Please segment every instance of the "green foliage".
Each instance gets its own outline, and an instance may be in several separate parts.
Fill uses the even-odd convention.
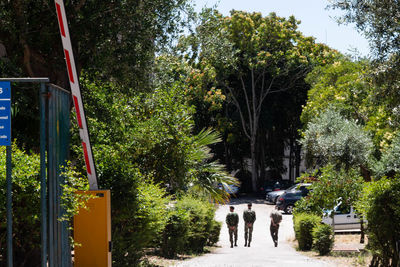
[[[361,197],[357,204],[357,208],[368,222],[368,245],[375,257],[379,259],[380,265],[378,266],[398,266],[399,262],[398,252],[396,243],[400,238],[400,177],[397,175],[391,179],[383,178],[378,181],[371,182],[366,184]]]
[[[124,85],[132,85],[137,91],[148,86],[148,76],[150,72],[155,52],[168,43],[181,30],[181,26],[186,24],[186,19],[192,12],[187,0],[159,0],[140,2],[132,0],[113,2],[108,1],[102,2],[88,0],[83,2],[66,1],[65,6],[75,58],[79,74],[81,69],[88,70],[93,74],[99,73],[96,78],[106,80],[113,79]],[[15,2],[0,1],[0,39],[7,49],[9,59],[17,64],[30,77],[51,77],[52,82],[65,87],[68,83],[68,79],[65,74],[65,67],[54,2],[48,0]],[[131,88],[126,86],[127,94]]]
[[[176,82],[157,88],[151,93],[141,93],[128,97],[121,92],[119,87],[111,83],[104,84],[91,82],[89,78],[84,76],[82,81],[86,103],[86,112],[90,131],[98,133],[92,138],[94,155],[97,162],[98,183],[101,188],[110,188],[112,193],[113,238],[115,251],[113,258],[116,265],[123,266],[131,266],[137,264],[145,247],[158,245],[163,243],[161,239],[165,239],[163,253],[171,258],[182,248],[179,240],[175,248],[165,249],[166,245],[180,238],[175,236],[176,230],[172,222],[177,222],[182,228],[180,234],[184,235],[186,224],[184,214],[188,212],[181,208],[170,216],[166,208],[170,199],[166,195],[183,196],[187,190],[195,190],[210,198],[225,200],[225,193],[215,188],[218,182],[235,183],[234,179],[223,170],[223,166],[212,160],[210,150],[207,146],[219,141],[217,134],[210,130],[203,131],[196,135],[192,135],[193,127],[192,113],[194,108],[187,104],[184,85]],[[183,239],[199,243],[197,250],[202,250],[200,239],[200,234],[190,232]],[[77,131],[73,135],[75,153],[78,157],[82,157]],[[167,223],[169,228],[163,232]],[[204,243],[209,239],[206,235]],[[211,226],[206,226],[208,232]]]
[[[377,0],[363,1],[339,0],[331,1],[330,7],[343,10],[346,12],[339,21],[347,23],[355,23],[358,29],[362,31],[369,40],[375,54],[377,56],[381,59],[386,59],[391,53],[398,53],[400,49],[399,40],[400,39],[398,21],[400,20],[400,16],[397,11],[400,9],[400,3],[397,1],[381,1]]]
[[[333,64],[323,66],[315,68],[307,77],[307,82],[313,87],[309,90],[307,103],[304,107],[301,117],[302,122],[306,125],[305,129],[311,121],[320,116],[328,109],[333,109],[337,111],[345,118],[354,120],[366,130],[370,132],[374,145],[379,149],[385,148],[391,141],[392,134],[398,126],[398,117],[395,113],[395,92],[389,93],[387,91],[386,86],[377,86],[376,83],[377,76],[373,75],[374,69],[371,63],[366,60],[354,62],[347,58],[342,57],[337,59]],[[379,70],[379,72],[387,72],[384,70]]]
[[[82,83],[87,89],[84,96],[87,101],[86,107],[90,130],[98,134],[93,138],[95,158],[109,157],[109,155],[113,155],[127,167],[137,168],[145,177],[151,177],[157,183],[168,185],[172,192],[178,192],[187,189],[188,185],[192,183],[221,201],[225,198],[222,191],[215,190],[215,185],[220,182],[235,183],[235,179],[231,177],[223,170],[223,166],[212,160],[212,156],[208,146],[220,141],[219,136],[211,130],[205,130],[196,135],[191,134],[194,126],[192,118],[193,108],[187,104],[183,84],[175,83],[170,87],[157,88],[154,93],[140,94],[129,98],[118,92],[119,88],[112,84],[99,85],[85,78]],[[99,164],[99,180],[111,178],[102,175],[102,160]],[[75,141],[78,145],[77,135],[75,133]],[[76,154],[81,157],[81,152]],[[81,149],[77,145],[76,150]],[[107,155],[103,155],[105,150]]]
[[[324,165],[328,163],[334,164],[336,168],[344,167],[346,169],[363,165],[368,162],[373,146],[370,136],[355,121],[342,117],[339,112],[334,109],[330,108],[311,121],[308,125],[301,142],[305,150],[309,164]]]
[[[189,227],[190,219],[189,214],[186,210],[180,209],[175,208],[177,207],[171,207],[169,213],[169,218],[165,228],[162,234],[161,253],[164,257],[171,258],[176,257],[177,253],[184,251],[188,236]]]
[[[202,131],[195,136],[194,137],[193,148],[192,152],[189,156],[192,162],[190,172],[191,179],[193,182],[193,187],[191,191],[195,194],[206,196],[217,202],[225,202],[229,197],[228,193],[223,190],[218,188],[216,185],[220,184],[231,185],[238,185],[238,181],[226,172],[223,165],[217,162],[212,160],[213,156],[209,147],[207,147],[220,141],[219,135],[210,129]]]
[[[121,190],[111,190],[113,204],[112,213],[113,223],[112,227],[113,245],[113,262],[119,266],[130,266],[138,264],[143,252],[143,248],[149,247],[159,243],[158,238],[161,238],[163,230],[167,224],[168,218],[168,212],[166,208],[170,199],[165,196],[165,190],[160,189],[156,184],[149,183],[141,183],[133,187],[123,195],[125,192]],[[131,196],[133,190],[137,195]],[[139,177],[131,177],[137,180]]]
[[[185,252],[196,253],[202,252],[207,243],[215,240],[216,231],[215,226],[216,223],[214,222],[215,208],[213,204],[205,200],[200,199],[187,195],[178,200],[175,207],[179,210],[183,210],[189,214],[189,229],[187,239],[185,246]]]
[[[320,175],[318,175],[317,181],[312,184],[312,192],[310,192],[310,199],[319,205],[319,207],[326,209],[333,209],[339,199],[341,199],[343,203],[350,205],[354,204],[359,198],[363,185],[363,179],[358,169],[350,169],[346,170],[342,168],[340,170],[336,170],[332,165],[329,164],[320,169]]]
[[[374,170],[375,173],[377,177],[382,177],[386,175],[388,176],[392,176],[397,173],[400,173],[400,135],[398,132],[393,139],[391,144],[386,151],[384,151],[382,156],[379,162],[378,162],[373,166]]]
[[[15,142],[12,146],[12,170],[13,232],[13,242],[14,264],[18,266],[35,266],[40,265],[40,163],[40,159],[39,155],[32,153],[28,153],[18,148]],[[64,174],[66,183],[62,187],[62,205],[66,209],[66,213],[62,219],[69,220],[76,212],[78,208],[84,206],[85,199],[75,195],[73,192],[86,189],[87,185],[86,181],[70,167],[66,167]],[[6,218],[6,149],[4,146],[0,148],[0,218]],[[6,219],[0,221],[0,265],[5,264],[6,256]]]
[[[63,169],[61,174],[64,178],[64,184],[61,185],[62,190],[61,201],[62,208],[64,209],[64,213],[62,219],[67,221],[71,218],[78,213],[79,209],[86,207],[86,202],[92,197],[89,195],[76,193],[77,190],[89,190],[89,185],[87,177],[83,177],[69,161]]]
[[[40,160],[39,156],[35,154],[29,155],[25,152],[19,149],[13,143],[12,152],[12,156],[13,170],[12,174],[13,188],[13,248],[16,261],[14,264],[23,264],[29,262],[40,264],[40,181]],[[3,259],[5,264],[7,251],[6,242],[6,150],[6,146],[1,146],[0,151],[0,217],[5,218],[0,221],[0,252],[0,263]]]
[[[320,255],[325,255],[329,253],[332,250],[334,242],[334,236],[332,227],[329,225],[323,224],[321,224],[316,226],[313,230],[312,234],[313,238],[313,248],[317,250],[318,251]]]
[[[353,62],[346,58],[341,57],[331,64],[316,67],[312,72],[308,74],[306,80],[312,87],[308,92],[308,96],[307,103],[304,107],[302,112],[301,119],[304,124],[308,124],[313,118],[318,117],[328,108],[333,107],[348,118],[352,118],[362,123],[366,120],[368,113],[368,97],[372,92],[374,88],[371,83],[371,79],[368,75],[371,68],[368,61]]]
[[[202,252],[205,245],[212,246],[218,242],[221,228],[221,223],[214,219],[215,209],[210,203],[199,198],[186,195],[186,196],[178,200],[175,205],[169,208],[169,217],[168,222],[163,232],[163,239],[161,245],[161,252],[164,257],[171,258],[176,257],[177,253],[197,253]]]
[[[221,229],[222,225],[222,223],[218,221],[214,220],[212,222],[210,231],[207,243],[208,246],[212,246],[218,243]]]
[[[300,250],[306,251],[311,249],[313,244],[313,229],[320,224],[321,219],[319,216],[312,214],[302,213],[298,213],[293,216],[295,234],[299,247]]]
[[[293,210],[293,215],[299,213],[304,213],[315,214],[321,216],[322,216],[323,212],[322,208],[317,201],[313,201],[315,200],[310,195],[311,191],[308,196],[302,198],[296,202],[296,205]]]
[[[215,11],[209,10],[204,10],[196,34],[181,39],[179,48],[183,48],[184,54],[197,70],[194,71],[193,79],[198,86],[194,88],[202,92],[202,96],[214,106],[222,105],[225,110],[216,114],[207,110],[199,110],[205,113],[202,118],[207,122],[213,123],[217,120],[226,140],[237,140],[233,145],[225,144],[225,151],[237,151],[239,142],[248,148],[239,152],[242,156],[245,152],[252,160],[252,184],[255,191],[257,180],[257,166],[261,166],[262,172],[267,166],[277,170],[282,160],[284,138],[279,139],[281,146],[275,150],[281,150],[269,158],[255,156],[270,154],[264,152],[262,142],[275,143],[272,139],[263,140],[262,136],[272,136],[276,130],[278,136],[287,135],[291,140],[295,140],[297,136],[296,128],[299,123],[298,118],[300,106],[304,103],[307,87],[304,83],[305,76],[316,65],[324,64],[337,56],[336,52],[323,45],[315,44],[313,38],[303,36],[297,29],[299,22],[292,16],[288,18],[278,17],[274,12],[264,17],[259,13],[251,13],[240,11],[232,11],[230,16],[225,17]],[[284,98],[272,97],[273,93],[280,93],[288,91]],[[270,110],[273,105],[280,106],[279,114]],[[282,104],[288,107],[282,109]],[[237,160],[242,161],[243,156]]]

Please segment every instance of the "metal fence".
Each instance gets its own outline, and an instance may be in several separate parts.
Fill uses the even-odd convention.
[[[40,90],[39,94],[40,102],[40,143],[41,209],[41,249],[42,267],[67,267],[72,266],[71,253],[71,245],[69,242],[69,222],[61,220],[65,212],[61,204],[62,185],[66,182],[62,174],[62,169],[66,164],[69,152],[69,141],[71,96],[69,92],[55,85],[47,84],[49,78],[0,78],[0,81],[9,81],[15,83],[40,83]],[[12,199],[11,178],[7,186],[7,266],[13,266],[12,233]],[[11,156],[11,147],[6,148]],[[11,166],[6,172],[11,175]]]
[[[62,185],[66,182],[62,174],[63,168],[67,163],[69,147],[69,137],[70,121],[69,117],[71,104],[71,98],[70,93],[59,87],[50,84],[48,87],[47,109],[48,151],[47,155],[48,179],[48,242],[49,246],[48,253],[48,266],[61,267],[71,266],[71,251],[69,241],[68,221],[61,220],[65,212],[61,204]]]

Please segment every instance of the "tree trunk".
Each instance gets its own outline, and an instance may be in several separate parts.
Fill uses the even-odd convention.
[[[251,142],[251,164],[252,182],[252,191],[255,192],[257,191],[257,179],[258,177],[257,172],[256,151],[255,147],[256,141],[256,136],[254,135],[252,135]]]
[[[225,162],[226,166],[229,172],[233,170],[232,165],[232,161],[230,153],[229,143],[227,141],[228,135],[226,132],[223,141],[224,139]],[[225,105],[224,112],[225,110],[225,117],[228,118],[229,118],[228,107],[228,105]]]
[[[298,144],[296,144],[295,154],[296,168],[295,178],[300,177],[300,173],[301,157],[301,146]]]
[[[293,179],[293,140],[294,139],[290,138],[289,151],[289,180],[292,181]]]
[[[231,159],[230,155],[229,146],[228,148],[229,144],[226,142],[226,138],[224,138],[224,142],[223,142],[225,154],[225,163],[226,167],[229,172],[232,171]]]
[[[261,184],[263,184],[266,176],[265,173],[265,144],[264,140],[265,136],[264,134],[260,134],[259,139],[260,137],[259,144],[259,155],[258,159],[259,165],[259,172],[260,176],[259,176]]]
[[[360,239],[360,243],[362,243],[363,245],[365,237],[364,225],[364,221],[362,216],[361,215],[360,222],[360,228],[361,232]]]

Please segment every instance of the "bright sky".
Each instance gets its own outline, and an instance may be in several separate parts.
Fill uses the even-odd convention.
[[[312,36],[316,38],[317,42],[325,43],[331,47],[345,53],[351,53],[352,50],[357,49],[362,56],[368,56],[369,50],[368,41],[355,29],[354,25],[338,25],[334,19],[335,16],[339,16],[341,13],[335,10],[327,10],[324,8],[330,3],[326,0],[193,0],[196,11],[200,11],[203,6],[211,7],[217,4],[217,9],[224,15],[229,15],[229,11],[233,9],[238,10],[242,10],[250,12],[261,12],[264,16],[274,11],[278,16],[285,17],[293,15],[301,22],[299,29],[305,36]]]

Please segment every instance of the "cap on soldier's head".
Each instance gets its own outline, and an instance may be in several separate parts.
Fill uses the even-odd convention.
[[[234,210],[234,206],[229,206],[231,207],[229,208]]]
[[[249,201],[248,206],[252,206],[252,203],[250,202]]]

